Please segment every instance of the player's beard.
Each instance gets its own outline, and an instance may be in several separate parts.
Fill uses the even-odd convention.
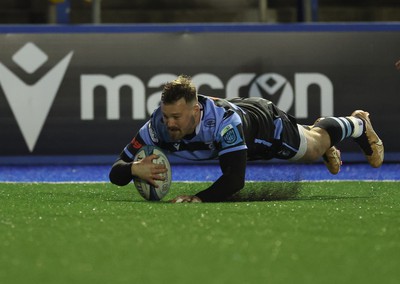
[[[175,128],[169,128],[168,130],[170,138],[174,141],[180,140],[183,136],[181,134],[181,130],[179,128],[173,127]]]
[[[169,135],[172,140],[175,141],[181,140],[183,138],[187,135],[191,134],[195,131],[196,127],[196,121],[194,115],[192,115],[190,119],[190,123],[187,127],[185,132],[181,128],[175,127],[168,128]]]

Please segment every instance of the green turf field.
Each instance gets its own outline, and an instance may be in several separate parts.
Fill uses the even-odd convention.
[[[77,184],[0,183],[0,283],[8,284],[19,283],[97,283],[279,283],[400,283],[400,182],[306,182],[302,183],[248,183],[244,192],[229,202],[213,204],[172,204],[165,202],[145,202],[132,186],[120,188],[105,183]],[[167,198],[171,198],[180,193],[189,194],[207,186],[201,183],[175,183]]]

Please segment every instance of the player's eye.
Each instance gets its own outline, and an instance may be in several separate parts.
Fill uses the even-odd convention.
[[[163,115],[163,122],[166,124],[169,120],[174,121],[181,120],[182,116],[180,115],[175,115],[169,116]]]

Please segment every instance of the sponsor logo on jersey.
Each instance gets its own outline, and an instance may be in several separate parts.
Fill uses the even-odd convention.
[[[207,147],[211,150],[214,150],[215,148],[214,142],[212,140],[211,142],[206,142],[205,144],[209,146]]]
[[[173,143],[173,146],[178,152],[180,148],[180,143]]]
[[[216,123],[216,121],[212,119],[209,119],[204,122],[204,126],[210,128],[215,127]]]
[[[272,146],[272,143],[266,141],[261,139],[257,139],[257,137],[254,141],[255,144],[261,144],[265,146],[270,147]]]
[[[131,142],[131,143],[133,147],[133,148],[138,149],[142,148],[143,145],[136,139],[136,136]]]

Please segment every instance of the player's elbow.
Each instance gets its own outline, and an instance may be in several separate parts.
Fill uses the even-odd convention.
[[[240,179],[239,183],[238,181],[238,186],[239,190],[243,189],[245,185],[245,179],[243,178],[244,179]]]
[[[244,176],[239,175],[241,174],[238,174],[234,175],[230,175],[230,177],[228,177],[229,182],[229,186],[231,189],[231,194],[233,194],[239,191],[244,188],[245,184],[245,180]]]
[[[238,191],[244,188],[245,184],[245,178],[237,177],[235,180],[234,184],[236,185],[235,188],[236,186],[236,191]]]
[[[231,179],[232,179],[235,184],[242,189],[245,185],[245,168],[241,169],[243,170],[237,170],[233,171],[229,174]]]
[[[110,170],[109,174],[109,178],[110,182],[116,185],[120,186],[124,186],[128,184],[132,181],[131,167],[131,163],[123,161],[122,159],[118,159],[113,165]]]
[[[115,170],[111,169],[110,173],[109,174],[109,179],[111,183],[116,185],[119,186],[124,186],[128,184],[131,180],[131,179],[122,178],[120,174]]]

